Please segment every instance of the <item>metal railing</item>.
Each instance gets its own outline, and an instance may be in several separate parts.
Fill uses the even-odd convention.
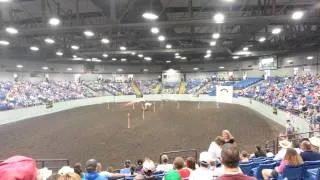
[[[195,149],[188,149],[190,150],[186,150],[170,151],[161,153],[159,157],[159,162],[161,165],[161,156],[164,155],[164,154],[169,156],[169,157],[169,160],[171,160],[176,157],[179,156],[180,156],[185,159],[185,158],[190,157],[194,157],[197,161],[198,157],[198,151]],[[174,156],[171,155],[174,154]],[[174,158],[170,158],[170,157],[172,157]]]

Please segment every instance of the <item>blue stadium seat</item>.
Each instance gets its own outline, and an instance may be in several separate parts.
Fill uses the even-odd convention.
[[[276,162],[272,162],[274,163],[266,164],[261,164],[256,168],[252,169],[252,174],[259,180],[263,180],[262,174],[262,170],[265,169],[274,169],[276,166]]]
[[[245,175],[252,176],[253,175],[251,170],[253,169],[253,164],[251,163],[247,163],[245,164],[241,164],[239,165],[242,171]]]
[[[320,168],[315,168],[317,169],[308,169],[307,172],[306,176],[303,177],[304,180],[319,180],[320,178]]]
[[[298,180],[302,179],[303,175],[304,165],[293,166],[289,165],[284,169],[284,170],[282,174],[276,179],[281,180]]]

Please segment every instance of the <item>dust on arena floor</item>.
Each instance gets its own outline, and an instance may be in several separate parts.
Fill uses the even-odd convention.
[[[0,126],[0,138],[1,150],[0,159],[4,159],[10,156],[18,154],[30,156],[34,158],[65,158],[70,159],[72,163],[78,162],[83,162],[90,158],[95,158],[101,161],[105,165],[119,167],[121,161],[127,159],[135,160],[147,156],[157,161],[159,154],[165,151],[196,148],[200,151],[207,150],[212,139],[221,134],[222,129],[229,129],[235,137],[237,142],[242,149],[253,151],[256,144],[260,144],[269,139],[272,139],[278,135],[280,131],[283,131],[283,127],[275,123],[256,112],[242,106],[231,104],[220,104],[218,109],[215,102],[201,102],[200,106],[200,110],[197,110],[198,102],[180,102],[177,110],[177,102],[167,101],[161,105],[162,102],[156,102],[156,112],[151,111],[145,112],[145,120],[142,119],[142,114],[141,107],[136,106],[134,111],[131,107],[124,107],[123,104],[110,104],[108,110],[106,104],[87,106],[60,112]],[[127,129],[127,117],[129,111],[132,115],[132,129]]]

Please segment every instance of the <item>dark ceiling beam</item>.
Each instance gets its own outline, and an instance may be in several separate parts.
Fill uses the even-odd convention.
[[[55,28],[49,28],[47,27],[43,28],[39,28],[21,29],[19,35],[22,36],[33,35],[35,34],[42,35],[58,33],[64,33],[81,32],[84,30],[89,28],[95,31],[104,31],[107,29],[118,29],[127,30],[130,28],[145,29],[153,26],[155,24],[152,22],[141,22],[139,23],[128,23],[124,24],[118,23],[113,23],[97,25],[92,25],[70,26],[63,26]],[[275,25],[278,24],[290,23],[290,16],[284,15],[278,16],[261,16],[239,17],[229,17],[225,19],[225,24],[256,24],[258,23],[273,24]],[[202,26],[215,25],[212,19],[204,19],[200,20],[193,20],[171,21],[167,21],[157,22],[157,26],[160,28],[175,27],[188,26],[192,25],[193,26]],[[309,24],[307,23],[314,24],[320,24],[320,18],[317,16],[309,16],[299,23]],[[4,35],[4,33],[0,33],[0,35]]]

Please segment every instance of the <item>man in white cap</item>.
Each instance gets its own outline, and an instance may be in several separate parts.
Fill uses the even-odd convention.
[[[173,169],[173,165],[169,163],[169,159],[167,155],[165,154],[164,153],[161,157],[161,163],[163,164],[160,164],[157,166],[156,171],[168,172],[168,171]]]
[[[213,180],[213,171],[209,169],[210,163],[212,161],[213,161],[211,153],[207,152],[203,152],[201,153],[200,154],[199,161],[200,167],[191,173],[189,177],[189,180]]]
[[[292,148],[292,143],[287,140],[281,140],[283,141],[279,141],[279,144],[281,148],[281,150],[275,155],[274,160],[282,160],[285,156],[286,152],[288,148]]]

